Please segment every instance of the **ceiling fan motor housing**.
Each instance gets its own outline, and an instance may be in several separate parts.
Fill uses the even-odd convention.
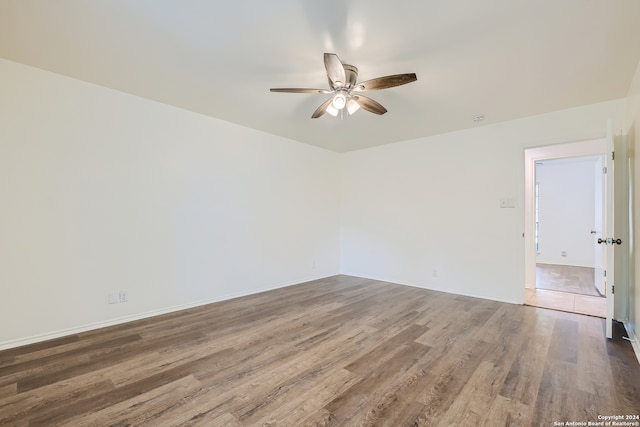
[[[342,87],[346,89],[351,89],[356,85],[358,76],[358,68],[352,65],[348,64],[343,64],[345,72],[345,77],[346,83],[344,81]],[[335,89],[339,89],[339,87],[334,87],[330,79],[329,79],[329,86]]]

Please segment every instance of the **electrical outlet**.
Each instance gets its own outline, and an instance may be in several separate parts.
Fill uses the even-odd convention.
[[[110,304],[114,304],[118,302],[118,294],[114,292],[110,292],[108,295],[108,303]]]
[[[121,302],[127,302],[128,300],[128,293],[125,291],[120,291],[119,296],[120,303]]]
[[[567,257],[567,252],[565,251],[561,251],[561,256],[563,257]]]

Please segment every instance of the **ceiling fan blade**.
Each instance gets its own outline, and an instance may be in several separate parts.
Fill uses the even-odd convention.
[[[319,106],[314,112],[311,117],[312,118],[318,118],[322,116],[327,110],[327,109],[331,104],[333,100],[333,98],[329,98],[329,99]]]
[[[332,92],[324,89],[299,88],[271,88],[270,91],[273,92],[295,93],[330,93]]]
[[[381,115],[387,112],[386,108],[384,107],[376,101],[365,96],[357,95],[352,98],[359,104],[361,108],[375,114]]]
[[[345,85],[346,81],[346,73],[343,65],[337,55],[330,53],[324,53],[324,62],[328,77],[331,83],[332,88],[341,87]]]
[[[403,74],[399,74],[376,78],[363,82],[357,84],[353,89],[353,91],[378,90],[403,85],[416,81],[417,77],[415,73],[407,73]]]

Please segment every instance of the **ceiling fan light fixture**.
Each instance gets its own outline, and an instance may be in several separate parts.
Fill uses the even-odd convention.
[[[352,99],[349,99],[346,105],[347,110],[350,116],[351,115],[353,114],[360,109],[360,105],[358,103],[355,99],[351,98]]]
[[[335,117],[337,116],[340,110],[336,109],[331,102],[325,109],[326,112],[332,116]]]
[[[335,95],[332,102],[332,106],[338,110],[342,110],[345,106],[347,104],[347,100],[345,94],[340,92],[339,92],[335,94]]]

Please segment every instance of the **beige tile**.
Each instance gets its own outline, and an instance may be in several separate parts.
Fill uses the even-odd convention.
[[[575,297],[573,295],[566,293],[551,291],[537,290],[535,300],[538,306],[541,307],[570,311],[574,310],[574,301]]]
[[[575,313],[587,314],[596,316],[601,317],[606,317],[606,299],[599,297],[594,297],[579,295],[575,295]]]
[[[606,299],[601,297],[594,297],[554,291],[538,289],[525,289],[525,304],[538,307],[589,315],[600,317],[606,317]]]

